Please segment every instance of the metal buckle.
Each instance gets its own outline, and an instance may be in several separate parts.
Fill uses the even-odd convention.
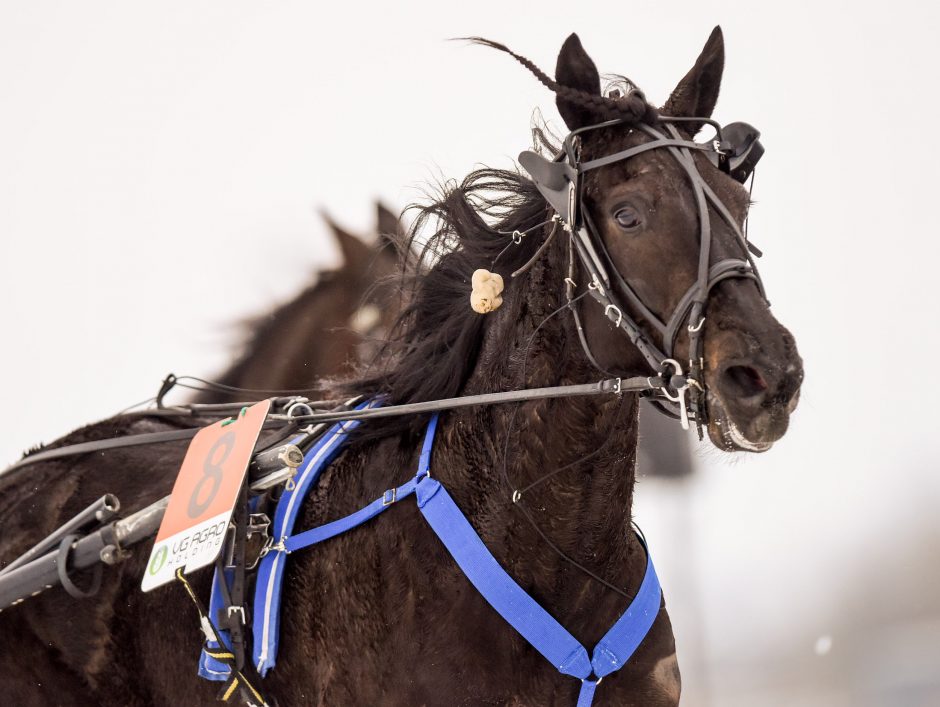
[[[246,529],[246,541],[255,535],[260,535],[264,538],[264,542],[258,553],[250,564],[246,564],[246,571],[253,571],[258,565],[260,561],[270,550],[273,545],[273,539],[268,532],[271,522],[270,518],[264,513],[250,513]]]
[[[623,313],[616,305],[612,304],[608,304],[605,308],[604,313],[608,318],[608,319],[612,319],[609,313],[611,309],[616,312],[617,316],[615,326],[619,327],[623,319]]]
[[[246,614],[243,606],[227,606],[226,609],[226,618],[229,619],[234,615],[238,615],[241,624],[243,625],[247,624]]]
[[[391,488],[393,489],[386,490],[383,495],[383,507],[391,505],[397,501],[397,488]]]
[[[250,513],[246,529],[249,538],[253,535],[260,533],[266,536],[269,535],[267,531],[271,524],[271,521],[269,517],[266,513]]]
[[[678,404],[680,412],[680,421],[681,427],[685,430],[689,430],[690,428],[687,404],[687,395],[689,387],[688,379],[687,378],[685,384],[677,388],[674,396],[669,393],[668,386],[664,386],[661,390],[663,395],[669,400]],[[673,367],[677,376],[683,376],[683,370],[679,362],[674,359],[666,359],[661,363],[664,368],[668,365]]]
[[[712,145],[714,152],[723,157],[729,154],[729,147],[727,143],[723,141],[715,138],[712,142]]]

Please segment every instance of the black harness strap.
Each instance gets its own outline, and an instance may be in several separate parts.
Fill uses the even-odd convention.
[[[246,549],[248,527],[248,506],[247,485],[243,485],[234,513],[234,524],[229,567],[232,568],[232,589],[228,589],[224,571],[226,562],[222,561],[226,553],[220,553],[217,563],[223,592],[224,605],[217,616],[216,625],[221,629],[229,631],[236,666],[240,671],[244,666],[247,643],[245,630],[248,620],[245,607]]]
[[[209,618],[203,604],[196,594],[180,567],[176,571],[176,577],[183,586],[196,608],[199,615],[201,628],[207,645],[209,640],[215,641],[221,648],[215,649],[205,645],[203,650],[211,657],[227,665],[230,670],[230,677],[223,685],[219,695],[220,701],[227,702],[236,694],[240,693],[243,700],[254,707],[269,707],[270,703],[264,698],[258,686],[261,684],[261,678],[250,661],[242,667],[236,666],[236,656],[227,649],[213,622]]]

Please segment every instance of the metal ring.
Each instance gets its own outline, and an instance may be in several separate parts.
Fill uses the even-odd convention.
[[[514,490],[512,494],[512,503],[516,503],[520,500],[522,495],[520,490]]]
[[[617,320],[615,326],[619,327],[623,319],[623,313],[617,306],[612,304],[608,304],[605,308],[604,314],[610,319],[609,311],[612,309],[617,312]]]
[[[681,364],[676,360],[671,358],[667,358],[661,362],[661,366],[671,365],[675,370],[675,375],[683,375],[683,370]]]
[[[85,590],[80,589],[72,580],[68,573],[67,565],[72,543],[81,538],[78,534],[72,534],[64,536],[60,542],[56,560],[56,568],[59,580],[66,592],[75,599],[89,598],[95,595],[100,588],[102,576],[102,566],[99,562],[94,565],[94,574],[90,586]]]
[[[512,234],[512,238],[513,242],[517,245],[521,244],[523,238],[525,234],[522,233],[518,230],[514,230]]]
[[[304,400],[300,400],[293,402],[287,409],[285,414],[289,417],[304,416],[314,414],[312,407]]]

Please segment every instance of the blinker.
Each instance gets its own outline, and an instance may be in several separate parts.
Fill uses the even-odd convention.
[[[565,223],[572,223],[572,211],[575,204],[572,204],[570,184],[576,183],[577,175],[576,169],[566,162],[549,160],[533,151],[524,151],[519,155],[518,160],[520,164],[532,178],[538,190]]]
[[[719,138],[716,142],[716,150],[705,153],[712,163],[740,183],[745,183],[752,173],[757,163],[764,153],[764,149],[759,139],[761,132],[749,124],[742,122],[734,122],[720,129]]]

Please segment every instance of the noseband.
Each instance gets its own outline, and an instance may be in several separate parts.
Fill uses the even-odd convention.
[[[763,151],[758,131],[746,123],[733,123],[724,128],[710,119],[659,116],[657,127],[620,118],[573,130],[565,139],[558,155],[551,162],[535,152],[523,152],[518,159],[550,206],[556,211],[563,227],[569,234],[569,276],[566,280],[566,295],[584,351],[593,365],[603,372],[588,344],[574,298],[574,266],[577,258],[589,275],[589,295],[603,307],[605,316],[625,333],[657,374],[676,382],[662,391],[664,398],[653,400],[659,409],[680,419],[685,430],[694,419],[701,439],[707,419],[705,400],[703,340],[704,312],[711,289],[728,278],[754,279],[763,297],[765,291],[751,255],[761,254],[747,239],[725,205],[706,182],[695,164],[692,150],[702,152],[717,167],[743,184],[750,176]],[[656,315],[617,269],[587,209],[583,207],[584,174],[655,149],[664,149],[678,162],[693,189],[698,215],[700,242],[697,276],[666,320]],[[581,160],[581,138],[586,132],[626,124],[650,137],[647,142],[600,158],[585,161]],[[731,228],[742,248],[744,258],[728,258],[711,263],[712,237],[709,204]],[[674,125],[683,122],[707,123],[716,129],[716,139],[702,144],[682,137]],[[689,338],[689,359],[687,373],[675,358],[675,344],[684,321]],[[630,312],[636,312],[659,336],[662,345],[658,347]]]

